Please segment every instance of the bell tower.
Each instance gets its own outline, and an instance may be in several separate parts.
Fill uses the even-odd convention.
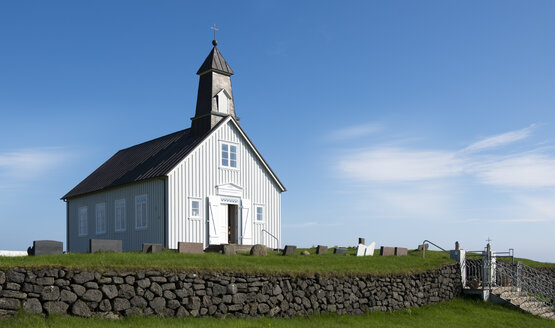
[[[212,129],[219,121],[228,116],[232,116],[237,120],[239,120],[235,113],[234,102],[230,78],[234,73],[221,54],[217,47],[217,40],[212,40],[213,48],[197,72],[199,76],[199,84],[195,116],[192,119],[191,130],[193,135],[200,135]]]

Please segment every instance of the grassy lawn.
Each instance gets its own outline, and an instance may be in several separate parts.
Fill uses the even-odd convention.
[[[555,322],[539,318],[515,309],[478,300],[465,298],[460,298],[448,302],[423,307],[384,313],[372,313],[361,316],[342,316],[330,314],[284,319],[263,318],[257,319],[237,319],[187,318],[183,319],[151,317],[144,318],[134,317],[113,321],[102,319],[87,319],[65,316],[56,316],[45,318],[39,316],[20,313],[13,319],[0,321],[0,327],[134,327],[300,327],[405,327],[486,327],[490,328],[501,327],[555,327]]]
[[[331,254],[302,256],[298,253],[303,250],[299,249],[297,255],[289,256],[282,256],[271,252],[265,257],[255,257],[245,254],[239,254],[235,256],[227,256],[216,253],[194,254],[181,254],[171,251],[165,251],[159,254],[144,254],[140,252],[110,253],[52,255],[21,257],[0,257],[0,268],[4,269],[15,266],[24,267],[45,267],[52,266],[85,269],[94,269],[99,271],[141,269],[168,270],[186,270],[202,272],[223,272],[281,274],[285,273],[294,275],[319,273],[320,274],[376,274],[420,272],[439,267],[452,261],[446,253],[428,251],[424,260],[418,251],[409,251],[409,255],[405,257],[379,257],[379,250],[373,257],[354,257],[355,249],[349,249],[349,255],[345,256]],[[314,255],[316,249],[308,249]]]

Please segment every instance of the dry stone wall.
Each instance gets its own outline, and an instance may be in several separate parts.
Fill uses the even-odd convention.
[[[438,269],[418,274],[358,277],[284,276],[269,276],[238,274],[207,274],[148,271],[132,272],[93,272],[69,270],[62,268],[36,270],[16,268],[0,272],[0,316],[10,316],[20,309],[34,314],[67,314],[85,317],[96,316],[112,318],[135,315],[241,317],[255,317],[264,316],[287,317],[325,312],[335,312],[341,314],[360,314],[371,311],[385,311],[424,305],[449,300],[459,295],[462,290],[458,264],[451,264]]]

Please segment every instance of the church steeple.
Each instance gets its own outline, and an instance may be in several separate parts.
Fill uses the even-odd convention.
[[[191,128],[193,134],[199,135],[208,131],[212,128],[222,119],[228,116],[232,116],[238,120],[238,118],[235,113],[234,102],[230,76],[234,74],[230,67],[221,54],[217,47],[217,40],[212,40],[213,48],[197,72],[199,76],[199,84],[195,117],[191,118],[192,122]]]

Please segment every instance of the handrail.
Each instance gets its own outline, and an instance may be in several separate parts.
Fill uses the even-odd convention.
[[[265,229],[263,229],[260,231],[265,232],[276,240],[278,244],[278,249],[279,247],[279,239],[272,234],[268,231]]]
[[[425,243],[427,242],[435,246],[445,252],[449,254],[449,251],[446,250],[432,242],[428,240],[424,240],[422,244],[423,256],[424,259],[425,257],[425,249],[426,251]]]

